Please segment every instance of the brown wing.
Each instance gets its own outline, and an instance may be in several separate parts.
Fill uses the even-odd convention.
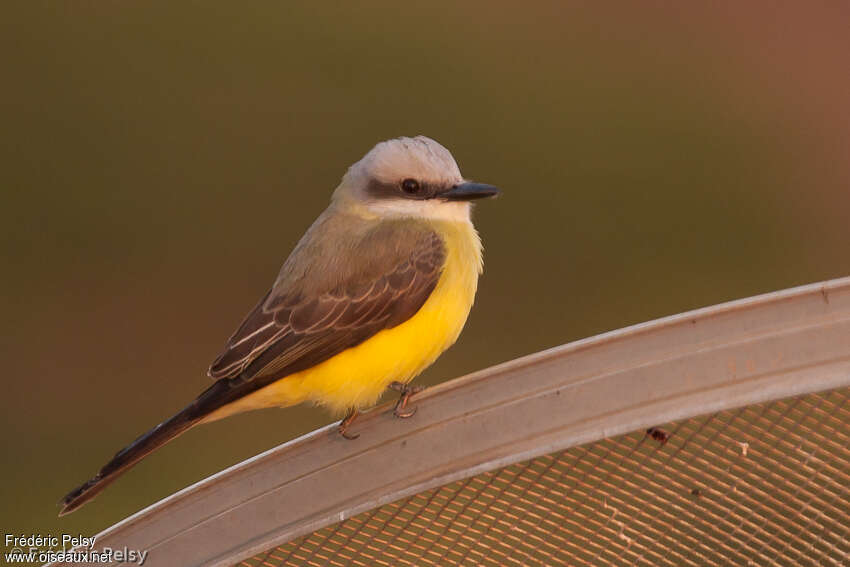
[[[227,378],[240,383],[251,382],[250,391],[287,375],[308,368],[364,341],[378,332],[402,323],[416,313],[436,286],[446,256],[442,239],[428,227],[409,221],[377,224],[369,227],[365,235],[354,235],[357,245],[340,247],[352,256],[336,262],[337,274],[322,273],[335,267],[328,258],[317,259],[313,271],[298,266],[307,244],[299,245],[285,265],[276,284],[246,318],[228,342],[224,351],[208,370],[213,378]],[[318,288],[318,292],[310,293],[311,288]],[[312,248],[310,256],[318,251]]]

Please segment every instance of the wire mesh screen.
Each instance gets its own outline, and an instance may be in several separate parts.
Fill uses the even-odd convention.
[[[434,565],[841,565],[850,562],[850,405],[848,388],[756,405],[671,423],[577,447],[465,479],[371,510],[243,561],[239,566]]]

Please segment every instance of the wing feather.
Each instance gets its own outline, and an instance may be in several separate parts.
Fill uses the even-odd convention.
[[[248,315],[228,341],[223,352],[209,368],[210,377],[234,381],[234,388],[227,397],[235,399],[289,374],[308,368],[364,341],[381,330],[398,325],[416,313],[436,286],[445,258],[445,247],[441,238],[425,223],[384,221],[369,228],[347,252],[353,256],[340,263],[342,274],[326,274],[320,269],[309,271],[298,265],[303,260],[297,256],[308,245],[300,244],[285,265],[275,285]],[[310,251],[315,254],[315,244],[310,242]],[[356,266],[365,259],[366,267]]]

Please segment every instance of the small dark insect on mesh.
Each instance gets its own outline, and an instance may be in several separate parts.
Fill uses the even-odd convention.
[[[841,565],[850,563],[850,388],[741,408],[654,427],[664,436],[642,430],[551,454],[462,480],[371,510],[245,560],[240,567],[276,566],[609,565],[683,566],[728,565]]]

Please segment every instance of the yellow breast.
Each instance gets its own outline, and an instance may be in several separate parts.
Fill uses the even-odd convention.
[[[447,253],[441,276],[433,292],[415,315],[400,325],[382,331],[355,347],[349,349],[311,368],[288,376],[218,410],[208,417],[208,421],[251,409],[292,405],[311,400],[340,414],[353,407],[361,408],[373,405],[392,381],[408,382],[433,363],[438,356],[456,341],[465,323],[473,302],[482,265],[481,242],[470,222],[429,221],[444,240]]]

